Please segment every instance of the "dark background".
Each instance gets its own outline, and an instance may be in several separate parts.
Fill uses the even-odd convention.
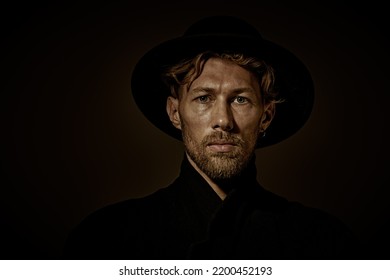
[[[137,60],[149,49],[164,40],[181,35],[190,24],[204,16],[220,14],[239,16],[256,26],[264,37],[288,48],[303,60],[312,73],[316,89],[315,104],[311,118],[301,131],[279,144],[257,151],[259,180],[267,189],[286,197],[329,212],[343,220],[370,249],[367,258],[376,258],[389,250],[387,239],[389,218],[389,152],[388,123],[390,59],[386,9],[369,0],[364,4],[301,2],[287,4],[280,1],[240,1],[170,1],[91,5],[69,4],[56,5],[18,4],[1,8],[1,38],[2,58],[1,105],[2,173],[0,203],[1,232],[0,257],[4,259],[60,259],[63,244],[68,232],[88,214],[101,207],[124,199],[143,196],[169,184],[177,175],[183,153],[181,143],[160,132],[145,119],[135,105],[131,96],[130,83],[131,72]]]

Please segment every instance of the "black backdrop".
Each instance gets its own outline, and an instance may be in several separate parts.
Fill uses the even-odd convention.
[[[63,244],[69,230],[88,214],[105,205],[129,198],[143,196],[169,184],[176,177],[183,154],[181,143],[158,131],[144,118],[136,107],[131,96],[130,79],[132,69],[137,60],[145,51],[164,40],[182,34],[187,26],[203,16],[222,14],[239,16],[256,26],[266,38],[287,47],[303,60],[313,74],[316,90],[315,106],[311,118],[301,131],[282,143],[257,151],[258,179],[267,189],[293,200],[328,211],[343,220],[368,245],[372,252],[386,251],[389,218],[388,119],[389,40],[386,25],[386,9],[373,3],[349,5],[341,0],[337,4],[303,3],[286,4],[279,1],[240,1],[168,1],[119,4],[84,5],[67,3],[61,5],[17,4],[2,8],[1,15],[2,80],[1,85],[1,105],[2,173],[0,202],[1,234],[1,259],[60,259]],[[368,253],[367,258],[379,257]]]

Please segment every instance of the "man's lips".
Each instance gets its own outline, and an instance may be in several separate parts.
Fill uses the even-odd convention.
[[[207,146],[211,151],[216,152],[229,152],[233,150],[236,145],[236,144],[232,142],[220,141],[216,141],[208,144]]]

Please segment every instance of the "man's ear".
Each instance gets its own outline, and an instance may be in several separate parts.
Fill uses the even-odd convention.
[[[167,113],[172,123],[176,128],[181,130],[181,122],[179,112],[179,102],[178,98],[174,98],[173,96],[169,96],[167,99],[167,102],[166,107]]]
[[[265,103],[264,109],[263,116],[262,114],[260,125],[260,131],[263,132],[268,128],[272,121],[274,117],[275,113],[275,104],[274,102],[270,102],[266,104]]]

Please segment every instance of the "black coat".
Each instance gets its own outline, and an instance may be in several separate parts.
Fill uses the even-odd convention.
[[[186,159],[182,163],[180,175],[171,185],[143,198],[128,200],[105,207],[88,216],[69,236],[64,253],[65,259],[351,259],[358,258],[359,246],[350,230],[336,218],[322,211],[291,202],[262,188],[256,180],[256,169],[254,160],[241,177],[233,182],[226,199],[223,202]]]

